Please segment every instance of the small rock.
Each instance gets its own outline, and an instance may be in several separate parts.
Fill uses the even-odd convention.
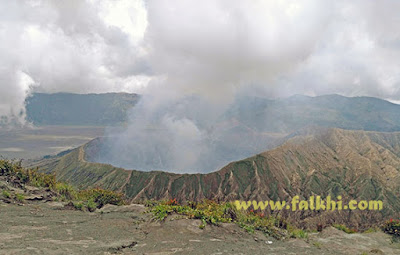
[[[217,242],[223,241],[219,239],[210,239],[210,241]]]

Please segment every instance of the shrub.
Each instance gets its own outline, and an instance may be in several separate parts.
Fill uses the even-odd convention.
[[[156,219],[160,221],[164,220],[168,215],[174,212],[174,208],[171,208],[171,206],[163,205],[159,204],[161,205],[155,205],[151,210],[152,213],[154,214],[155,218]]]
[[[291,232],[291,237],[295,238],[306,239],[308,238],[308,233],[301,229],[296,229]]]
[[[202,203],[198,203],[194,205],[194,203],[187,205],[179,205],[176,201],[176,199],[171,199],[173,200],[163,201],[156,204],[152,206],[149,206],[153,208],[149,211],[154,214],[157,220],[164,220],[169,214],[175,213],[188,216],[188,218],[196,219],[200,219],[205,224],[210,224],[217,225],[221,222],[230,222],[231,220],[226,210],[232,206],[227,203],[222,204],[218,204],[212,201],[203,201]]]
[[[66,183],[65,183],[60,182],[55,185],[55,191],[61,196],[62,200],[73,200],[77,199],[77,192],[74,188],[74,187]]]
[[[384,232],[397,237],[400,237],[400,220],[396,220],[390,219],[390,220],[386,222],[383,226],[383,230]]]
[[[87,207],[90,212],[94,212],[96,210],[97,206],[97,205],[94,201],[93,199],[89,199],[87,202]]]
[[[21,167],[21,162],[14,162],[7,160],[0,160],[0,175],[5,176],[12,177],[16,178],[24,184],[28,184],[39,187],[43,187],[54,188],[56,184],[56,178],[54,174],[39,173],[37,169],[25,169]]]
[[[74,202],[73,205],[75,209],[79,210],[83,210],[84,208],[84,204],[81,202]]]
[[[3,197],[7,198],[11,198],[11,194],[7,191],[5,190],[4,189],[2,193]]]
[[[288,223],[279,217],[267,216],[263,215],[262,217],[259,213],[252,211],[247,212],[239,211],[238,219],[236,220],[242,228],[251,233],[252,233],[256,230],[260,231],[267,235],[271,236],[277,239],[280,239],[287,235],[288,235],[290,227]]]
[[[14,174],[15,172],[15,168],[21,164],[14,164],[11,162],[7,160],[2,159],[1,161],[0,159],[0,174],[4,176],[9,176]]]
[[[154,201],[146,203],[146,206],[151,207],[147,212],[153,213],[155,220],[164,220],[169,215],[175,213],[180,215],[184,215],[192,219],[200,219],[201,221],[199,228],[202,229],[208,224],[213,225],[218,225],[221,223],[234,222],[247,231],[247,232],[252,233],[256,230],[262,231],[263,233],[279,239],[289,234],[289,230],[293,231],[293,236],[299,238],[307,238],[307,233],[302,230],[293,230],[285,221],[278,217],[266,216],[262,213],[239,211],[230,203],[217,203],[213,201],[207,200],[198,203],[188,202],[187,205],[180,205],[174,202],[177,200],[172,199],[172,200],[156,202]]]
[[[57,183],[55,174],[51,174],[39,173],[37,169],[35,170],[29,169],[25,171],[27,174],[27,179],[26,183],[28,183],[34,186],[39,187],[47,187],[51,189],[54,189]]]
[[[25,196],[22,194],[16,194],[16,197],[15,197],[17,201],[22,202],[25,200]]]
[[[113,192],[115,191],[106,190],[98,188],[93,188],[95,189],[89,189],[81,191],[77,194],[78,199],[87,201],[91,200],[95,203],[97,208],[100,208],[107,204],[117,205],[121,205],[125,204],[124,195],[121,193]]]
[[[159,202],[154,200],[147,200],[144,202],[144,206],[147,207],[153,207],[159,204]]]
[[[368,229],[363,232],[365,233],[373,233],[378,231],[379,229],[380,228],[372,227],[370,228],[368,228]]]

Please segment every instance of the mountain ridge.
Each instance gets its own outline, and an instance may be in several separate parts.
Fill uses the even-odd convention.
[[[387,132],[400,131],[400,105],[395,104],[382,99],[371,97],[347,97],[335,94],[312,97],[300,95],[295,95],[288,98],[273,99],[269,99],[258,97],[242,97],[237,104],[225,114],[225,118],[235,118],[242,123],[246,123],[257,130],[265,132],[279,132],[292,133],[299,129],[312,125],[328,127],[333,127],[352,130],[361,130]],[[240,101],[245,101],[249,101],[241,104]]]
[[[291,133],[309,125],[313,125],[346,129],[387,132],[400,131],[400,105],[376,97],[347,97],[335,94],[312,97],[303,95],[296,95],[286,98],[270,99],[257,96],[239,96],[221,117],[222,122],[235,120],[260,132],[276,132]],[[41,93],[34,93],[26,99],[26,106],[27,120],[36,125],[89,125],[103,125],[121,123],[127,121],[127,113],[140,99],[140,95],[129,93],[76,94],[63,92],[51,94]]]
[[[330,220],[345,221],[356,224],[360,217],[372,217],[369,222],[376,222],[384,217],[397,215],[400,210],[400,149],[400,132],[392,133],[385,133],[366,131],[352,131],[333,128],[324,128],[311,131],[306,135],[298,135],[291,137],[281,145],[273,149],[248,158],[230,163],[218,171],[206,174],[177,174],[158,171],[144,172],[119,168],[105,164],[86,162],[84,151],[90,149],[91,142],[59,158],[55,158],[35,164],[48,172],[55,172],[58,178],[84,188],[97,186],[124,192],[131,201],[140,202],[150,199],[170,199],[175,198],[181,201],[199,201],[203,199],[210,199],[218,201],[247,200],[289,200],[296,195],[306,198],[312,195],[319,195],[323,197],[330,195],[334,197],[341,195],[347,200],[351,199],[362,200],[383,200],[385,207],[381,212],[361,212],[357,213],[345,212],[338,213],[333,217],[329,217],[333,212],[316,213],[310,212],[296,212],[292,219],[309,218],[318,219],[325,217]]]

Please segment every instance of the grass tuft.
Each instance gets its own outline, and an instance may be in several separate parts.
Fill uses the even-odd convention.
[[[308,239],[308,233],[305,231],[301,229],[296,229],[291,232],[291,237],[301,239]]]
[[[357,230],[348,228],[348,227],[342,224],[333,224],[332,226],[339,230],[340,230],[348,234],[352,234],[357,232]]]

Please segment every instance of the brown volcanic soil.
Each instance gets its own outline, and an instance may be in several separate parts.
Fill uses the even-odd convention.
[[[380,232],[365,234],[348,234],[332,228],[327,228],[323,232],[310,234],[309,240],[292,239],[280,241],[266,237],[259,233],[253,235],[249,234],[234,224],[224,224],[220,227],[208,226],[203,230],[199,229],[200,221],[184,219],[173,216],[167,218],[165,222],[153,222],[149,214],[143,214],[144,206],[134,204],[120,207],[108,206],[99,211],[92,213],[70,210],[61,210],[61,204],[53,202],[47,203],[32,203],[22,206],[0,203],[0,254],[400,254],[400,244],[391,242],[390,236]]]

